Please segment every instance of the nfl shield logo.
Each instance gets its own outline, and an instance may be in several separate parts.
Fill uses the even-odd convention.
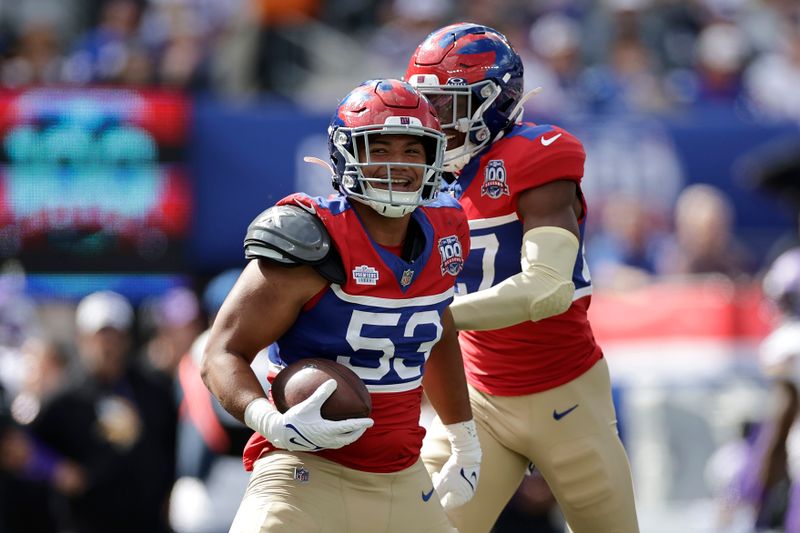
[[[503,195],[510,195],[506,177],[506,171],[503,160],[490,160],[487,164],[484,175],[484,181],[481,188],[481,196],[488,196],[492,199],[496,199]]]
[[[443,276],[447,273],[453,276],[457,276],[461,272],[464,262],[462,254],[462,248],[459,240],[456,235],[453,235],[439,239],[438,246],[441,258],[441,272]]]
[[[302,467],[295,467],[294,472],[294,479],[300,483],[308,483],[310,476],[310,472],[301,466]]]
[[[414,275],[414,271],[412,269],[408,269],[403,272],[403,273],[400,280],[401,286],[406,287],[410,285],[412,281]]]

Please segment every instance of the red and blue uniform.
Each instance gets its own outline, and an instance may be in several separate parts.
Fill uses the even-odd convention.
[[[521,271],[520,259],[523,225],[517,210],[518,196],[526,190],[559,180],[570,180],[580,187],[586,155],[579,140],[555,125],[516,124],[511,131],[464,167],[457,181],[450,186],[452,194],[459,200],[469,219],[472,253],[458,278],[458,293],[466,293],[488,288]],[[581,252],[576,259],[572,280],[576,289],[572,305],[566,313],[536,322],[529,321],[499,330],[461,332],[460,341],[468,382],[478,390],[498,396],[520,396],[551,389],[571,381],[591,368],[603,356],[600,347],[596,344],[587,316],[592,289],[588,268]],[[583,214],[579,221],[581,250],[583,246],[586,212],[585,200]]]
[[[441,315],[453,299],[455,281],[469,254],[469,230],[464,212],[452,197],[442,193],[436,201],[412,211],[411,220],[424,244],[415,259],[407,261],[373,241],[346,197],[337,196],[327,199],[296,194],[280,200],[279,204],[299,204],[314,212],[323,223],[341,257],[347,279],[342,285],[331,283],[304,307],[294,324],[270,349],[271,363],[279,368],[303,358],[324,357],[348,366],[364,381],[371,395],[375,425],[354,443],[337,450],[321,450],[317,455],[354,469],[370,472],[396,472],[412,466],[418,459],[425,430],[419,424],[424,366],[431,350],[442,334]],[[249,471],[262,453],[275,449],[262,435],[255,433],[244,450],[244,465]]]

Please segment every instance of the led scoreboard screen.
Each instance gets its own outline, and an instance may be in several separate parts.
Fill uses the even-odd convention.
[[[192,207],[192,197],[184,166],[190,105],[184,97],[176,93],[122,89],[37,88],[14,92],[0,92],[0,138],[2,142],[0,161],[0,260],[18,258],[28,272],[136,272],[174,271],[183,268],[183,246],[188,236]]]

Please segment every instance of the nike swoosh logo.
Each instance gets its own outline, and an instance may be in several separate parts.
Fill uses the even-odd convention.
[[[540,138],[541,142],[542,145],[547,146],[548,146],[557,140],[563,134],[559,133],[554,136],[548,139],[547,140],[544,136]]]
[[[461,477],[468,483],[473,491],[475,490],[475,485],[473,484],[477,482],[477,475],[474,471],[471,473],[470,477],[474,481],[470,481],[470,479],[466,476],[463,468],[461,468],[460,473]]]
[[[296,445],[306,448],[314,450],[322,449],[306,437],[292,424],[286,424],[285,428],[290,429],[296,433],[304,442],[299,441],[294,437],[289,437],[289,442]]]
[[[316,446],[310,446],[303,442],[301,442],[297,440],[293,437],[289,438],[289,442],[298,446],[299,446],[310,449],[317,449],[319,448],[315,445]]]
[[[553,418],[557,421],[561,420],[562,418],[566,416],[573,411],[580,405],[576,404],[565,411],[559,412],[554,409],[553,412]]]
[[[316,210],[314,206],[314,205],[309,206],[301,202],[299,199],[295,198],[294,201],[295,205],[301,208],[307,212],[313,215],[316,215]]]
[[[432,487],[428,493],[426,493],[423,491],[421,495],[423,501],[425,502],[429,501],[434,491],[434,490]]]

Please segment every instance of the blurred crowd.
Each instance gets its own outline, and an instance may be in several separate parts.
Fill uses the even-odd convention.
[[[528,105],[538,115],[563,116],[568,113],[631,111],[657,112],[718,104],[773,118],[800,119],[800,93],[794,89],[800,76],[800,7],[791,0],[477,0],[225,0],[27,0],[23,2],[0,1],[0,85],[11,88],[34,84],[107,84],[140,86],[159,85],[247,100],[268,94],[307,105],[320,95],[340,97],[356,78],[399,77],[413,48],[432,30],[455,19],[478,21],[504,32],[525,59],[526,86],[546,89]]]
[[[198,369],[207,327],[238,276],[238,271],[225,271],[208,282],[201,293],[181,286],[141,302],[136,309],[127,298],[113,291],[94,291],[75,305],[46,303],[36,306],[24,294],[24,272],[6,269],[0,277],[0,307],[4,312],[0,342],[0,502],[0,532],[107,532],[226,531],[248,477],[241,464],[241,451],[251,432],[222,409],[204,387]],[[73,325],[59,336],[51,321],[64,322],[65,315]]]

